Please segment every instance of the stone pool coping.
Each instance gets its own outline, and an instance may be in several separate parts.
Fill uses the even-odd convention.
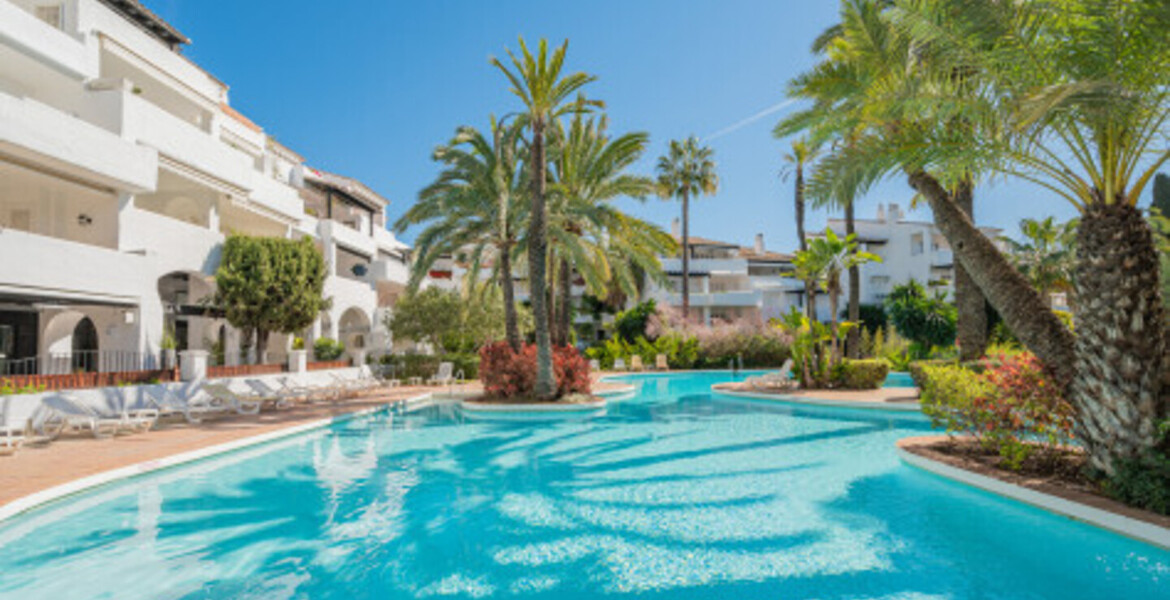
[[[817,406],[911,413],[920,413],[920,404],[916,401],[903,401],[906,397],[904,392],[894,392],[890,390],[904,390],[904,388],[883,388],[876,390],[855,391],[823,390],[795,391],[780,393],[772,393],[761,391],[741,391],[727,388],[727,384],[716,384],[710,387],[712,392],[721,395],[742,398],[767,400],[774,402]]]
[[[907,437],[896,443],[898,457],[907,464],[947,479],[961,483],[1014,500],[1139,541],[1170,550],[1170,518],[1133,508],[1105,497],[1051,485],[1011,474],[982,469],[978,472],[958,466],[958,460],[945,460],[945,456],[928,448],[947,439],[944,435]]]

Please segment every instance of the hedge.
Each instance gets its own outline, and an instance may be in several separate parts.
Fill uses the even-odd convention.
[[[841,364],[841,369],[839,377],[839,385],[845,389],[856,390],[868,390],[881,388],[891,368],[887,360],[881,359],[853,360],[846,359]]]

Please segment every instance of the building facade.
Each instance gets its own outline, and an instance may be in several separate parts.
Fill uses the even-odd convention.
[[[386,200],[356,181],[307,167],[303,158],[229,106],[228,87],[180,54],[188,39],[135,0],[0,0],[0,366],[0,371],[37,373],[152,368],[170,331],[179,349],[205,349],[229,365],[240,359],[240,334],[208,308],[222,244],[229,233],[284,237],[312,236],[329,264],[325,294],[333,299],[332,308],[304,334],[310,344],[316,336],[338,338],[355,350],[382,350],[389,344],[377,323],[406,280],[409,249],[384,228]],[[268,350],[273,361],[280,360],[290,344],[289,336],[273,335]]]

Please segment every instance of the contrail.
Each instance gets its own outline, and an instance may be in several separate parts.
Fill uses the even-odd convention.
[[[795,102],[795,99],[787,99],[733,124],[706,137],[703,141],[708,142],[736,131],[761,119],[769,115],[777,112],[785,108]]]

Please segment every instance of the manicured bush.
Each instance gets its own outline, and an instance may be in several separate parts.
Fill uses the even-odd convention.
[[[882,359],[852,360],[846,359],[841,364],[838,380],[838,385],[843,388],[853,390],[869,390],[881,388],[891,367],[888,362]]]
[[[950,366],[957,366],[957,362],[952,360],[938,359],[927,359],[925,360],[917,360],[909,362],[906,370],[914,381],[915,385],[921,389],[925,389],[926,381],[926,374],[925,370],[927,367]]]
[[[1117,465],[1116,471],[1108,480],[1106,490],[1110,495],[1127,504],[1166,515],[1170,515],[1170,456],[1156,454],[1140,459],[1126,461]]]
[[[536,346],[531,344],[524,344],[519,352],[514,352],[506,342],[496,342],[482,347],[480,351],[480,378],[489,397],[512,398],[530,396],[535,388],[536,376]],[[558,397],[573,394],[590,394],[591,386],[588,362],[574,347],[554,347],[553,358],[554,375],[556,379]]]
[[[316,361],[331,361],[339,359],[345,351],[345,346],[342,342],[325,337],[316,340],[313,345],[313,356]]]
[[[924,413],[928,415],[935,426],[945,428],[949,434],[958,433],[970,435],[987,450],[997,452],[1008,469],[1018,469],[1029,459],[1034,457],[1043,462],[1050,462],[1058,458],[1064,448],[1073,438],[1074,412],[1037,358],[1029,353],[1015,356],[1001,356],[985,366],[983,373],[960,366],[920,366],[923,378],[921,399]]]

